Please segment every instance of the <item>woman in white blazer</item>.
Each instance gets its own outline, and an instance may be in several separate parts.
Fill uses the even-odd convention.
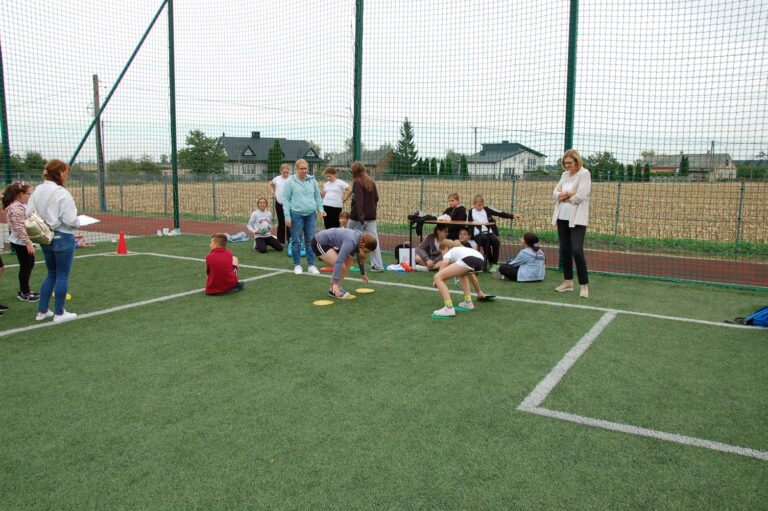
[[[554,289],[558,292],[573,291],[573,260],[576,265],[578,279],[580,286],[580,297],[587,298],[589,294],[587,265],[584,253],[584,241],[589,218],[589,204],[591,189],[591,175],[589,170],[583,167],[583,160],[578,151],[571,149],[565,152],[561,160],[564,171],[553,192],[553,197],[556,201],[551,224],[557,226],[561,261],[563,265],[564,281]]]

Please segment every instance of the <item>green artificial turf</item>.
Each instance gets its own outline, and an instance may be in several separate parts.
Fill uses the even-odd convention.
[[[596,276],[590,300],[554,293],[555,274],[542,284],[522,285],[480,277],[483,287],[500,298],[449,320],[432,320],[430,313],[442,305],[429,274],[373,274],[368,285],[377,291],[325,307],[312,306],[312,300],[325,298],[329,277],[295,276],[289,271],[250,282],[242,293],[212,298],[199,293],[0,338],[0,509],[415,509],[756,509],[767,501],[768,462],[570,423],[517,411],[519,403],[605,312],[507,300],[511,297],[702,318],[731,314],[760,300],[757,293]],[[548,407],[664,429],[681,426],[683,435],[716,431],[714,440],[739,442],[765,450],[765,397],[760,391],[767,354],[763,348],[751,349],[767,334],[620,314],[543,404]],[[205,274],[203,262],[141,255],[76,259],[71,310],[86,313],[202,288]],[[130,250],[204,259],[209,247],[206,237],[129,239]],[[271,273],[248,265],[288,270],[293,266],[286,254],[254,254],[249,243],[231,246],[241,261],[243,278]],[[36,324],[21,308],[33,306],[16,302],[2,322],[3,329]],[[721,407],[712,422],[692,400],[702,398],[706,408]],[[655,385],[670,387],[670,377],[675,385],[661,405]],[[77,254],[114,251],[109,245]],[[729,382],[719,394],[716,377]],[[353,293],[358,281],[344,285]],[[728,416],[744,413],[744,422]]]

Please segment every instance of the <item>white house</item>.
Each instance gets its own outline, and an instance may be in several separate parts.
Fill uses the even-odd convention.
[[[519,178],[528,173],[543,169],[546,155],[520,144],[503,141],[499,143],[483,143],[481,151],[468,157],[468,171],[470,175],[495,177],[500,178],[508,178],[514,176]]]

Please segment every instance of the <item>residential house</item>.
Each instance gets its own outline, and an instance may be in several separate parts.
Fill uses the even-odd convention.
[[[292,167],[298,159],[304,159],[308,162],[310,174],[315,174],[318,170],[323,161],[306,140],[290,140],[283,138],[264,138],[260,136],[260,132],[254,131],[250,137],[227,137],[224,133],[219,140],[219,144],[224,150],[227,156],[227,161],[225,165],[228,174],[235,176],[244,176],[248,178],[257,179],[267,176],[267,161],[269,151],[274,144],[275,140],[279,140],[280,146],[282,152],[281,163],[289,163]]]
[[[655,155],[642,159],[640,164],[643,169],[648,163],[651,173],[670,173],[679,174],[680,164],[683,156],[687,156],[689,164],[689,179],[700,181],[712,181],[722,179],[734,179],[738,176],[736,164],[727,153],[716,153],[708,152],[701,154],[686,154],[682,153],[673,155]]]
[[[362,150],[360,159],[364,164],[369,175],[375,176],[379,176],[388,170],[391,166],[393,155],[393,149],[387,145],[375,150]],[[353,162],[352,151],[349,150],[341,153],[329,154],[330,158],[327,164],[335,167],[341,170],[349,170]]]
[[[543,169],[546,155],[518,143],[511,143],[507,140],[500,143],[483,143],[481,151],[467,157],[469,175],[474,176],[484,176],[500,178],[523,177],[527,173],[531,173]]]

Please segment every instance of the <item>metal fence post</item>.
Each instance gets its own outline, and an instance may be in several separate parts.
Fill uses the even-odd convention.
[[[120,173],[119,187],[120,209],[121,214],[124,210],[124,174]]]
[[[424,176],[420,176],[420,189],[419,210],[422,211],[424,207],[424,199],[425,183]]]
[[[622,184],[619,180],[617,188],[617,200],[615,216],[614,233],[614,245],[618,244],[617,243],[618,230],[620,219],[620,208],[621,190]]]
[[[515,212],[516,194],[516,187],[517,177],[513,173],[512,178],[511,202],[510,213],[514,216]],[[508,233],[508,238],[510,238],[512,233],[511,234],[512,228]],[[514,227],[514,217],[511,222]]]
[[[80,179],[81,187],[81,208],[83,209],[87,209],[86,207],[85,194],[85,180],[81,175]]]
[[[163,184],[163,214],[167,216],[167,210],[168,190],[168,186],[167,177],[164,173],[162,176]]]
[[[212,208],[213,218],[216,219],[217,217],[217,200],[216,193],[215,174],[211,174],[212,194]]]
[[[737,220],[735,238],[734,255],[738,255],[739,251],[740,234],[742,222],[743,206],[744,199],[745,193],[745,183],[742,179],[741,184],[739,202],[737,216]]]

